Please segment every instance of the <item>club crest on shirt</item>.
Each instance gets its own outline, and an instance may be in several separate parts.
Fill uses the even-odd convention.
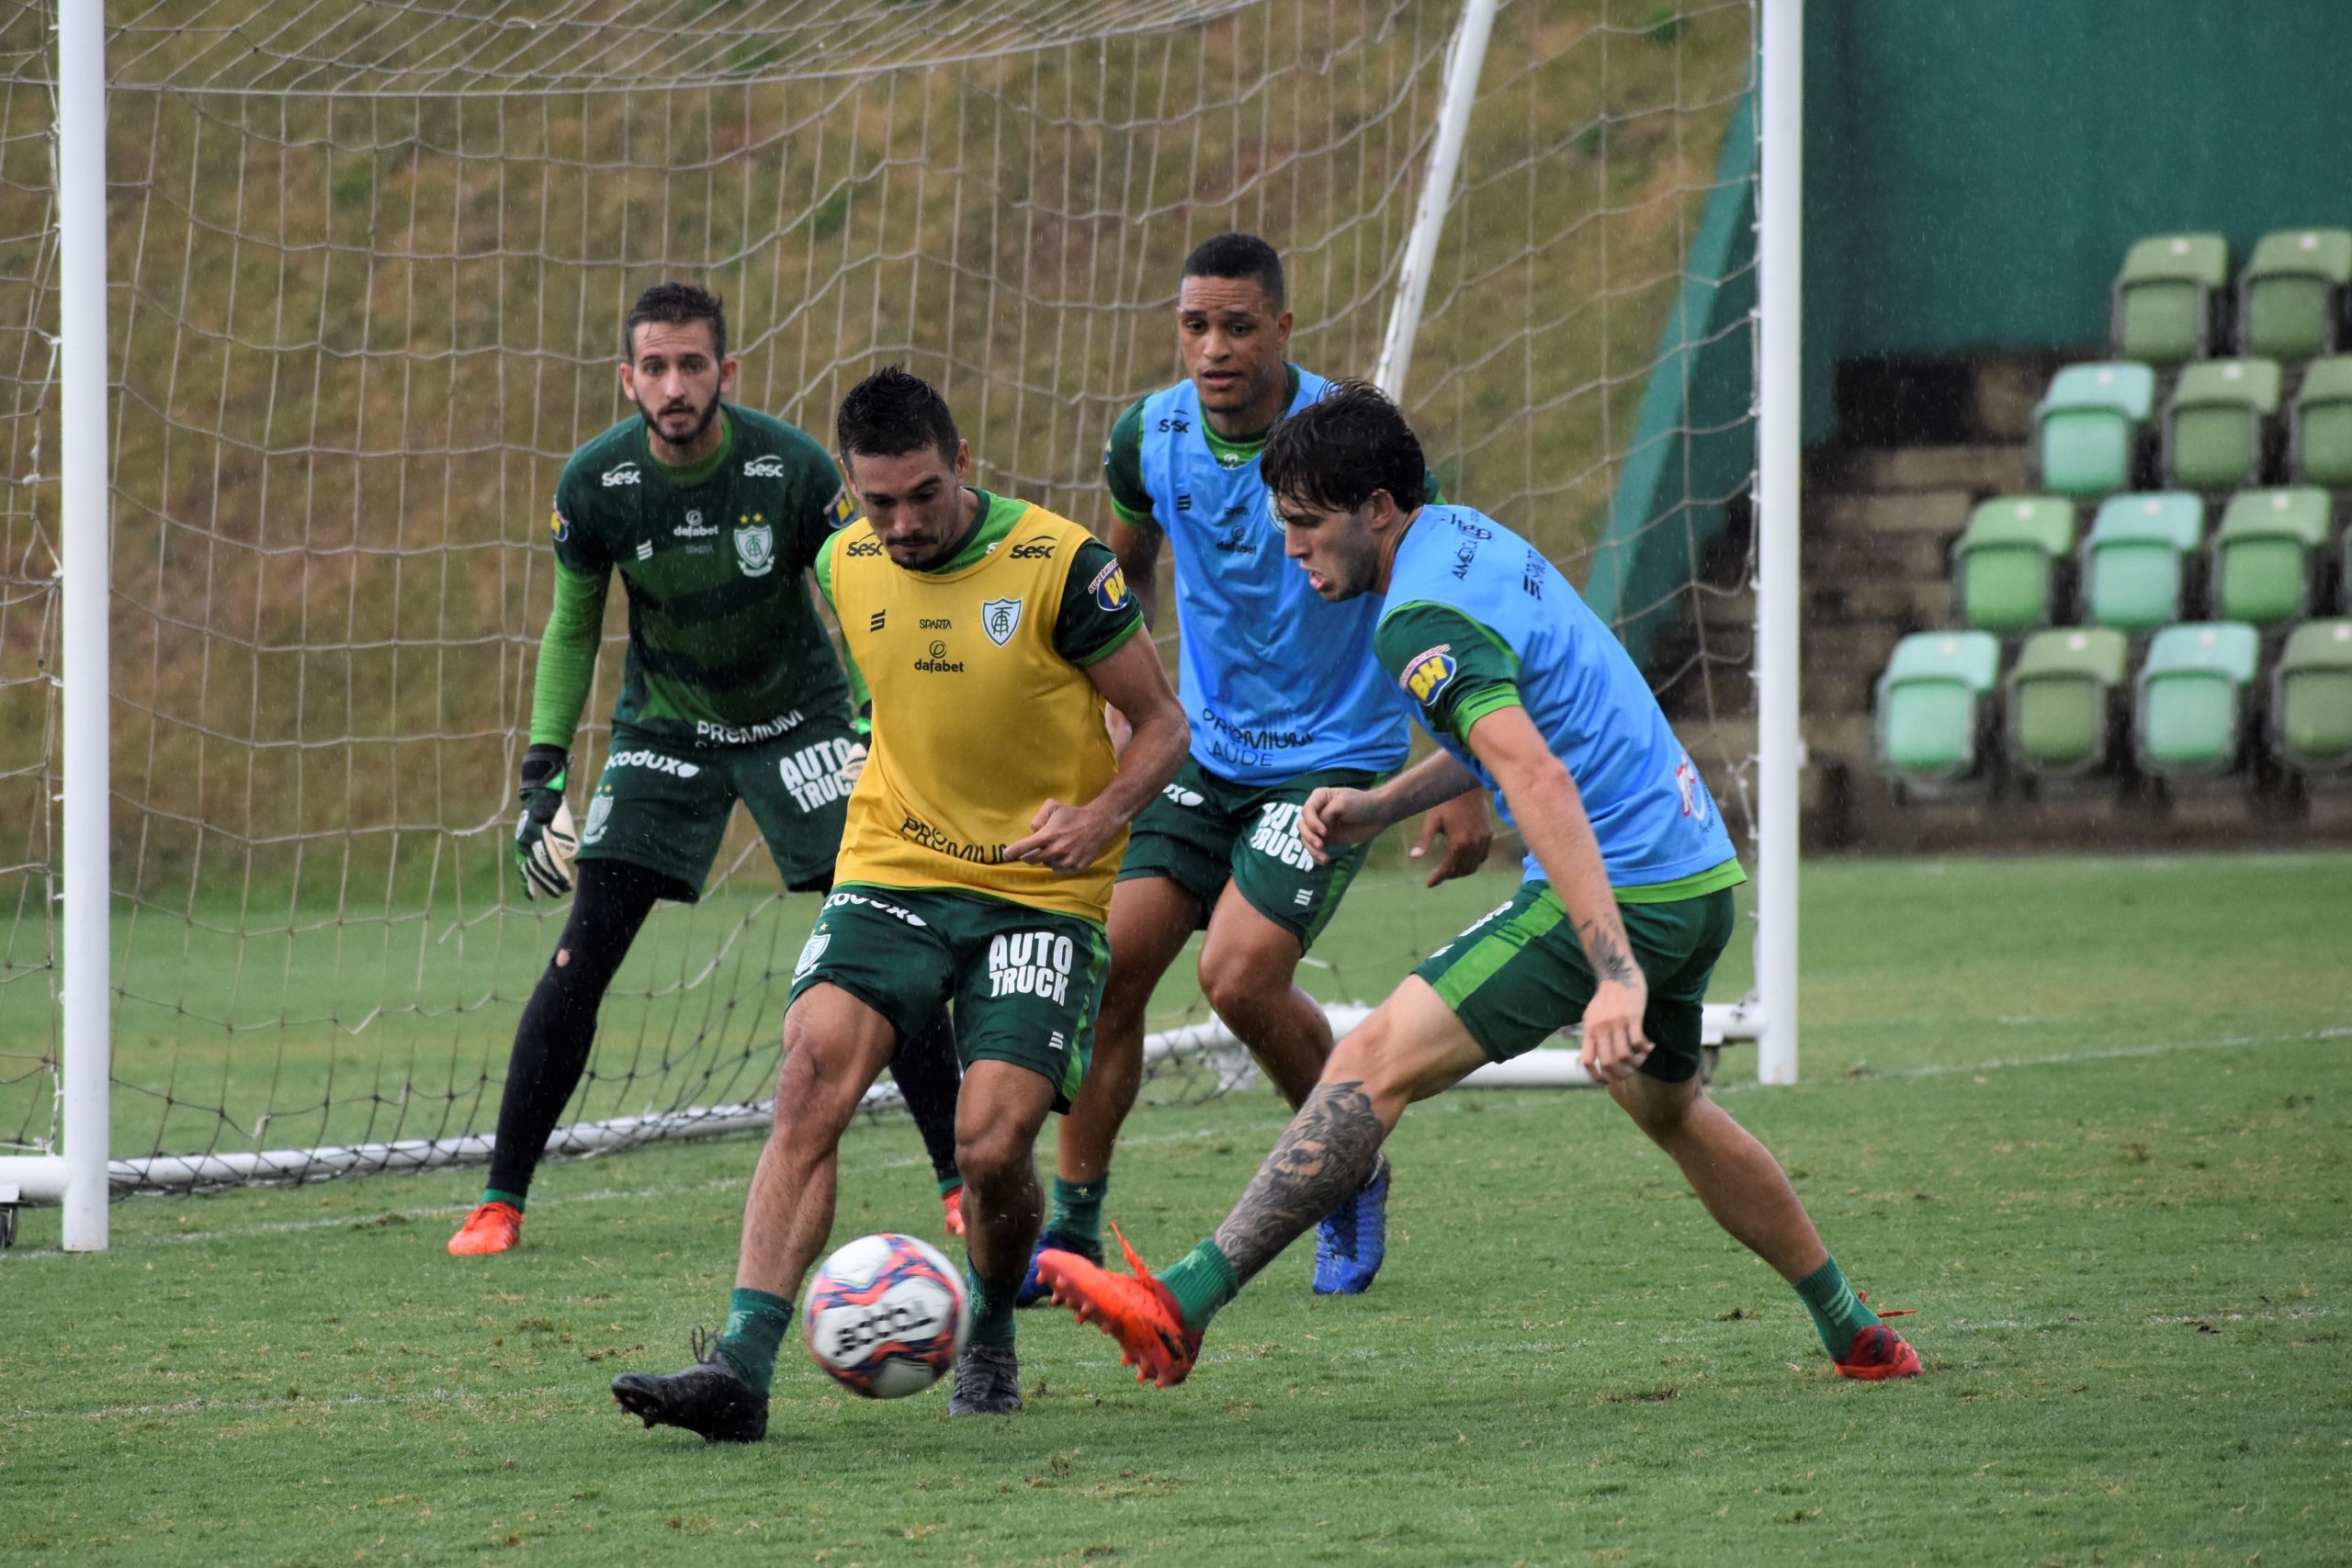
[[[1430,704],[1445,689],[1456,673],[1458,667],[1450,651],[1451,644],[1442,644],[1419,654],[1406,665],[1399,681],[1401,688],[1417,702],[1424,705]]]
[[[741,573],[748,577],[764,576],[771,571],[775,563],[773,529],[771,525],[760,525],[755,526],[739,527],[734,535],[734,543]]]
[[[1090,585],[1098,606],[1105,611],[1117,611],[1128,602],[1129,592],[1121,565],[1114,560],[1101,570]]]
[[[1017,598],[987,601],[981,605],[982,628],[994,645],[1001,647],[1006,645],[1020,624],[1023,611],[1023,600]]]

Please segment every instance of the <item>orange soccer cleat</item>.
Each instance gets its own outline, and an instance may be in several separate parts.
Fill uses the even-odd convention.
[[[1864,1328],[1849,1349],[1846,1359],[1832,1361],[1838,1375],[1867,1382],[1923,1375],[1922,1364],[1915,1349],[1892,1328],[1882,1323]]]
[[[961,1205],[965,1189],[960,1182],[942,1194],[944,1212],[944,1223],[946,1233],[953,1237],[963,1238],[967,1233]]]
[[[1133,1273],[1122,1277],[1074,1253],[1049,1247],[1035,1259],[1037,1275],[1057,1303],[1072,1310],[1079,1321],[1099,1326],[1121,1346],[1123,1361],[1137,1370],[1137,1381],[1169,1388],[1183,1381],[1193,1368],[1203,1337],[1186,1328],[1173,1294],[1153,1277],[1114,1224],[1112,1228]]]
[[[502,1253],[517,1246],[524,1217],[523,1210],[501,1200],[479,1203],[447,1245],[452,1256],[474,1256]]]

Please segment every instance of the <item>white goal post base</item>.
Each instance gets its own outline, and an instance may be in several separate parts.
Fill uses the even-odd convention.
[[[256,1184],[292,1184],[391,1171],[419,1171],[487,1163],[495,1141],[490,1134],[458,1137],[300,1149],[161,1156],[108,1162],[108,1185],[113,1195]],[[575,1157],[613,1153],[654,1142],[757,1130],[771,1121],[772,1100],[598,1121],[559,1129],[547,1146],[550,1157]],[[1209,1021],[1151,1034],[1145,1042],[1146,1062],[1179,1055],[1196,1056],[1214,1066],[1222,1091],[1252,1082],[1256,1067],[1238,1036],[1214,1017]],[[1461,1082],[1471,1089],[1597,1087],[1572,1049],[1551,1047],[1476,1069]],[[21,1203],[55,1204],[64,1197],[67,1161],[62,1156],[0,1156],[0,1191],[13,1186]],[[1758,1039],[1761,1032],[1761,1009],[1751,999],[1705,1006],[1702,1040],[1706,1046]],[[1326,1009],[1337,1038],[1362,1025],[1373,1010],[1360,1004],[1335,1004]],[[864,1097],[863,1109],[880,1111],[901,1103],[896,1083],[877,1081]]]

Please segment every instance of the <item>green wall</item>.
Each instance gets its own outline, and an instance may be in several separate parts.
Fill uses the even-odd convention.
[[[2129,243],[2145,233],[2186,228],[2223,231],[2241,259],[2262,231],[2301,225],[2352,226],[2352,0],[1808,0],[1805,73],[1805,300],[1807,440],[1829,437],[1831,367],[1839,357],[2099,344],[2108,333],[2108,287]]]

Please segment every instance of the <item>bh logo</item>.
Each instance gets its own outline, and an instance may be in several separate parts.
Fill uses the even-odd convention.
[[[1066,935],[1039,931],[1000,934],[991,939],[989,954],[991,998],[1030,995],[1061,1005],[1065,1003],[1075,955],[1073,941]]]
[[[1423,651],[1408,662],[1400,680],[1401,686],[1417,702],[1426,706],[1434,701],[1456,674],[1459,666],[1450,653],[1450,643]]]

